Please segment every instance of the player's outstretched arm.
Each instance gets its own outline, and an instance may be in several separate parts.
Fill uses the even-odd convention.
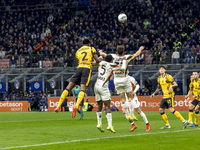
[[[188,92],[188,93],[185,97],[186,101],[187,99],[187,102],[192,95],[193,91],[191,88]]]
[[[150,96],[151,98],[155,96],[155,94],[157,94],[161,89],[160,84],[158,84],[158,86],[155,92]]]
[[[145,47],[143,46],[141,46],[138,51],[133,55],[136,57],[137,57],[141,54],[142,50],[144,50]]]
[[[106,57],[108,55],[106,53],[101,50],[98,51],[101,56]]]
[[[98,54],[94,54],[94,58],[97,64],[98,63],[100,62],[100,61],[97,55]]]
[[[178,84],[174,81],[171,86],[170,86],[168,91],[171,92],[173,91],[173,88],[178,86]]]

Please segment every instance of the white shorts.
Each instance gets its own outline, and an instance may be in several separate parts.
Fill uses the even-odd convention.
[[[133,100],[132,100],[129,102],[131,107],[133,108],[137,108],[140,107],[140,103],[136,95],[135,94]]]
[[[114,82],[115,88],[117,92],[117,94],[126,93],[131,92],[132,91],[132,87],[131,83],[128,79],[127,77],[123,78],[114,78]]]
[[[103,87],[105,86],[101,87],[103,86],[97,86],[99,85],[95,84],[94,89],[95,97],[96,101],[100,101],[100,100],[104,101],[111,100],[111,95],[108,87]]]

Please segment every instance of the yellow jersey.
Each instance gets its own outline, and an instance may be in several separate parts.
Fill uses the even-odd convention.
[[[94,47],[86,46],[82,46],[81,48],[77,50],[76,55],[76,59],[78,60],[78,64],[77,68],[87,68],[92,69],[92,64],[94,56],[94,55],[96,52],[96,51]]]
[[[199,101],[200,101],[200,77],[197,81],[195,80],[192,81],[189,86],[191,90],[191,87],[193,89],[193,93],[195,96],[198,95],[195,99]]]
[[[167,74],[166,73],[164,77],[160,76],[158,77],[157,81],[162,90],[163,94],[163,99],[169,98],[173,98],[174,96],[174,91],[173,91],[169,93],[169,91],[168,91],[170,86],[171,86],[174,81],[173,77],[171,75]]]

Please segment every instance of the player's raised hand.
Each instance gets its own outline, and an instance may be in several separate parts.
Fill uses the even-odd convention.
[[[170,94],[173,90],[172,86],[170,86],[168,90],[168,91]]]
[[[150,97],[151,98],[153,98],[155,96],[154,92]]]
[[[189,99],[189,96],[187,95],[186,94],[185,98],[188,102]]]
[[[143,50],[144,50],[145,46],[140,46],[140,49]]]

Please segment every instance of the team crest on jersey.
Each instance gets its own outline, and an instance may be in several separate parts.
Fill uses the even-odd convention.
[[[54,80],[50,82],[51,89],[52,87],[54,89],[56,86],[56,81]]]
[[[20,87],[20,81],[18,80],[14,82],[14,87],[17,89],[21,88]]]

